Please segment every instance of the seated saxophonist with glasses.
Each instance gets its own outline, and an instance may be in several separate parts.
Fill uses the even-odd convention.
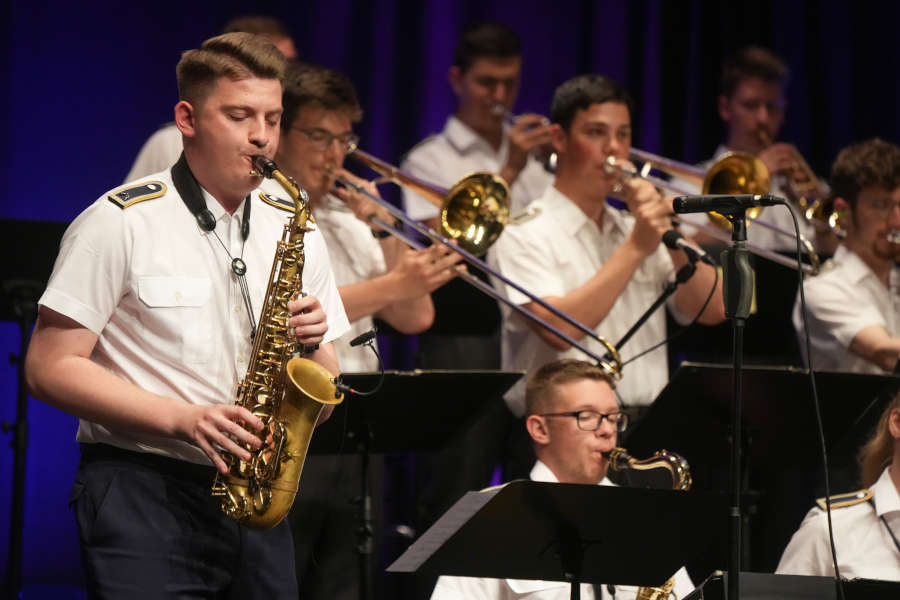
[[[364,185],[373,195],[378,193],[374,185],[363,181],[342,168],[346,154],[356,148],[359,140],[352,127],[363,118],[354,85],[343,75],[324,67],[307,64],[288,65],[283,96],[282,132],[275,161],[307,191],[317,225],[326,242],[336,282],[350,325],[349,333],[333,343],[343,372],[372,372],[380,369],[376,355],[364,347],[351,347],[348,341],[373,328],[373,318],[380,318],[401,333],[414,334],[429,328],[435,315],[430,292],[452,279],[459,256],[439,244],[418,252],[409,249],[403,242],[372,224],[374,216],[389,224],[394,220],[382,206],[347,188],[335,188],[335,179],[339,176]],[[353,500],[359,495],[360,458],[352,453],[341,455],[316,455],[308,457],[301,481],[302,494],[297,500],[289,517],[294,532],[296,564],[302,598],[358,599],[357,508]],[[376,456],[370,458],[370,485],[377,503],[380,499],[382,461]],[[283,194],[277,185],[267,181],[261,187],[272,200]],[[381,519],[375,518],[376,530]]]
[[[873,435],[860,451],[859,459],[863,489],[831,497],[832,521],[835,549],[841,577],[845,579],[861,578],[900,581],[900,396],[896,396],[885,409]],[[835,576],[823,497],[808,513],[788,544],[777,567],[776,573],[800,575]]]
[[[624,179],[608,170],[607,157],[614,156],[618,164],[626,164],[631,144],[631,98],[621,85],[602,75],[580,75],[557,87],[551,106],[552,140],[559,159],[554,183],[531,205],[540,208],[540,215],[522,224],[508,227],[489,252],[490,265],[552,305],[613,342],[622,336],[657,298],[663,286],[688,259],[683,252],[668,250],[659,242],[670,227],[671,204],[648,181],[638,178]],[[554,359],[577,357],[579,352],[549,332],[503,307],[503,369],[529,372]],[[638,359],[624,371],[617,392],[626,410],[637,412],[650,405],[669,380],[666,349],[661,347]],[[679,287],[667,304],[681,323],[687,323],[700,311],[712,291],[716,274],[709,265],[699,264],[693,277]],[[513,289],[497,285],[511,301],[524,306],[601,356],[606,352],[600,344]],[[665,313],[657,310],[628,343],[623,359],[649,348],[666,338]],[[725,319],[720,284],[698,322],[715,325]],[[521,381],[506,394],[507,405],[514,416],[524,415],[524,386]],[[615,210],[606,203],[611,194],[623,199],[628,210]]]
[[[610,464],[605,454],[616,448],[618,434],[628,426],[628,417],[619,407],[607,372],[587,362],[570,359],[549,362],[536,370],[526,386],[526,425],[537,459],[529,475],[532,481],[601,485],[614,485],[607,476]],[[512,580],[451,576],[441,576],[431,597],[435,600],[510,600],[524,598],[531,600],[563,600],[570,597],[570,585],[565,582],[530,580]],[[618,600],[628,600],[636,597],[637,588],[626,586],[581,584],[581,599],[614,598]],[[673,590],[679,599],[693,590],[693,584],[683,567],[675,574]]]
[[[900,256],[900,146],[875,138],[848,146],[839,153],[832,166],[831,185],[834,209],[838,224],[847,233],[832,259],[823,265],[822,274],[804,281],[813,364],[814,369],[849,371],[863,373],[889,373],[895,370],[900,356],[900,267],[896,264]],[[793,321],[802,353],[806,351],[799,293],[794,306]]]
[[[68,228],[48,286],[39,303],[39,316],[26,359],[26,379],[32,395],[80,419],[77,438],[82,444],[82,459],[71,494],[79,529],[89,598],[147,598],[190,597],[296,599],[292,536],[286,520],[263,531],[239,525],[210,490],[214,480],[234,475],[233,467],[272,452],[281,422],[265,410],[279,399],[259,397],[257,406],[236,403],[236,384],[251,378],[250,368],[259,358],[258,348],[283,347],[288,357],[301,345],[308,348],[305,364],[330,378],[340,371],[331,341],[349,329],[321,233],[313,228],[301,234],[306,257],[290,279],[309,294],[298,299],[278,298],[271,280],[276,246],[295,219],[294,205],[275,207],[260,200],[257,167],[274,157],[278,145],[284,58],[271,42],[247,33],[231,33],[208,39],[201,47],[184,53],[176,69],[180,99],[173,110],[183,141],[184,153],[173,167],[108,192],[91,204]],[[281,488],[259,489],[262,510]],[[331,406],[312,414],[309,428],[330,415]],[[279,312],[263,320],[263,307],[275,305]],[[286,253],[299,264],[293,248]]]

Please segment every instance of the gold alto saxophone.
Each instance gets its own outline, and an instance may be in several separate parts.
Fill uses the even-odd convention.
[[[672,480],[671,489],[678,490],[689,490],[692,483],[689,465],[685,459],[678,454],[664,450],[655,453],[652,457],[642,460],[638,460],[629,455],[626,450],[620,447],[616,447],[612,450],[604,453],[610,463],[610,468],[615,471],[653,471],[668,472]],[[674,585],[674,577],[671,577],[661,585],[652,587],[646,586],[639,587],[635,595],[636,600],[669,600],[670,596],[677,599],[673,591]]]
[[[249,410],[265,424],[259,435],[264,444],[259,450],[243,444],[252,456],[248,462],[229,454],[225,455],[231,467],[228,475],[217,474],[212,487],[212,496],[221,497],[221,509],[229,517],[253,529],[270,529],[282,521],[293,504],[306,454],[317,421],[324,405],[341,403],[343,395],[337,392],[332,374],[324,367],[313,361],[299,356],[304,350],[287,330],[291,315],[287,305],[290,300],[302,293],[302,274],[304,263],[304,236],[312,222],[307,194],[296,182],[279,171],[274,162],[262,156],[255,156],[256,173],[276,180],[291,197],[295,205],[294,214],[284,228],[283,237],[278,243],[247,373],[237,386],[236,404]]]

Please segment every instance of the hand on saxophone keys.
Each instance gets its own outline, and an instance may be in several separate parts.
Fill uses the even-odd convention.
[[[180,403],[174,425],[177,437],[198,447],[206,454],[218,471],[224,475],[229,474],[229,466],[222,454],[224,452],[248,462],[252,457],[247,447],[258,449],[262,447],[262,441],[257,433],[264,429],[264,423],[244,407],[233,405],[199,405]]]
[[[288,322],[289,332],[296,338],[297,342],[305,346],[316,346],[322,342],[328,329],[327,317],[318,299],[314,296],[307,295],[289,301],[287,306],[292,315]]]

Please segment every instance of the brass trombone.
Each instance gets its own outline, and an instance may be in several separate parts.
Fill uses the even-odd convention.
[[[639,177],[648,181],[659,188],[682,195],[695,195],[697,190],[683,188],[674,183],[660,179],[649,174],[653,168],[695,182],[700,181],[700,188],[703,194],[768,194],[769,185],[768,170],[758,158],[746,153],[727,153],[706,170],[652,154],[638,149],[630,149],[629,157],[644,163],[641,170],[617,164],[616,157],[607,157],[606,170],[611,173],[616,173],[625,178]],[[722,228],[705,226],[673,215],[672,220],[677,223],[689,226],[723,242],[731,242],[731,236]],[[748,242],[746,247],[753,253],[789,268],[797,268],[797,262],[773,251]],[[819,270],[819,260],[812,243],[801,235],[800,244],[810,261],[809,265],[804,264],[801,268],[809,275],[816,275]],[[747,219],[757,225],[771,229],[783,235],[796,239],[795,234],[757,218],[762,207],[755,207],[747,211]],[[729,224],[723,216],[710,212],[710,218]]]
[[[465,262],[484,271],[523,294],[542,307],[602,345],[608,353],[601,357],[529,310],[510,301],[491,286],[472,275],[464,268],[456,269],[457,276],[494,299],[543,327],[593,360],[615,380],[621,379],[622,362],[617,347],[591,329],[490,267],[467,248],[470,243],[467,237],[447,239],[420,222],[410,217],[403,211],[348,178],[337,176],[336,182],[368,198],[388,211],[391,216],[433,242],[442,244],[462,257]],[[389,181],[409,187],[417,192],[424,191],[430,201],[438,200],[442,210],[442,226],[447,222],[461,224],[463,231],[494,231],[479,220],[484,219],[490,222],[498,221],[493,210],[503,211],[501,205],[507,207],[504,214],[508,216],[508,205],[479,194],[499,194],[494,186],[498,183],[506,190],[506,185],[501,178],[488,173],[476,173],[463,178],[450,189],[444,198],[439,197],[441,189],[403,172],[398,168],[357,149],[351,155],[383,176],[375,181]],[[370,221],[415,249],[423,249],[424,243],[374,216]],[[489,237],[485,234],[470,241],[477,250]],[[492,241],[499,235],[501,228],[493,237]]]
[[[477,172],[464,177],[448,190],[441,188],[404,172],[394,166],[355,147],[349,155],[381,175],[374,183],[389,181],[408,188],[440,208],[440,219],[442,232],[457,243],[460,247],[477,256],[482,256],[498,237],[509,220],[509,189],[505,181],[496,175],[486,172]]]

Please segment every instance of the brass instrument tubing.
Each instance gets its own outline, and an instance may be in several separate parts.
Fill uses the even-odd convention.
[[[404,212],[390,203],[371,193],[360,185],[345,178],[338,178],[341,183],[372,200],[387,210],[393,217],[434,242],[440,243],[454,252],[460,254],[467,263],[483,270],[510,286],[608,349],[614,360],[619,366],[614,368],[609,364],[608,359],[602,358],[587,349],[583,345],[534,314],[510,301],[490,286],[473,277],[482,286],[468,280],[470,275],[464,279],[493,298],[503,303],[543,327],[615,374],[618,373],[621,363],[617,350],[606,340],[584,325],[506,277],[464,249],[451,243],[425,225],[411,218]],[[418,250],[424,246],[377,218],[373,222]]]
[[[696,195],[693,190],[688,191],[672,183],[650,175],[643,175],[634,169],[616,164],[614,156],[607,159],[606,170],[611,173],[616,172],[624,177],[631,178],[638,177],[646,180],[658,188],[688,196]],[[727,243],[732,241],[730,234],[717,228],[696,223],[673,214],[670,219],[675,223],[692,227],[714,238]],[[797,269],[797,262],[763,247],[747,242],[745,247],[755,254],[792,269]],[[812,245],[802,234],[800,237],[801,245],[810,257],[812,265],[803,264],[801,268],[807,275],[816,275],[818,271],[818,258]],[[776,231],[789,237],[796,238],[796,236],[772,224],[747,216],[748,221]]]

